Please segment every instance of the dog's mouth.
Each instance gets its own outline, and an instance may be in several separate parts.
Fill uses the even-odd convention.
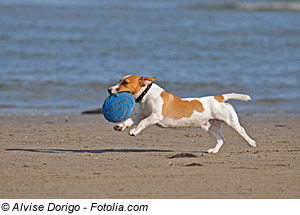
[[[126,93],[124,92],[132,94],[132,92],[128,91],[122,91],[117,93]]]
[[[108,92],[110,95],[114,95],[118,93],[123,93],[124,92],[133,94],[129,91],[120,91],[122,92],[116,91],[112,91],[114,90],[109,88],[108,91]]]

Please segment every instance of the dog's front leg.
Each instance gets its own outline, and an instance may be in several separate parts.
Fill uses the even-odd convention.
[[[150,116],[140,121],[136,128],[131,129],[129,133],[129,135],[134,136],[136,136],[138,134],[144,129],[151,125],[153,125],[159,122],[160,121],[160,117],[156,114],[153,114],[153,112]]]
[[[122,131],[129,127],[133,126],[131,125],[138,124],[141,120],[142,118],[140,114],[137,114],[135,115],[131,118],[129,118],[122,123],[115,125],[114,128],[116,131]]]
[[[118,124],[114,126],[114,130],[118,131],[122,131],[128,127],[132,126],[133,125],[133,121],[132,118],[130,118],[128,119],[122,123]]]

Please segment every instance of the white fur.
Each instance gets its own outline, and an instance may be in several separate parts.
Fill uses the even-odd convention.
[[[187,98],[183,100],[198,100],[203,104],[204,112],[198,112],[194,110],[193,114],[189,117],[185,117],[178,120],[162,116],[163,99],[160,95],[165,90],[153,83],[152,87],[140,102],[139,111],[136,115],[115,126],[115,130],[121,131],[133,125],[137,125],[129,131],[129,135],[136,136],[144,129],[151,125],[157,125],[163,127],[200,127],[216,138],[217,143],[215,147],[208,150],[208,153],[217,153],[225,141],[225,139],[221,132],[222,125],[225,123],[231,127],[247,141],[250,146],[256,147],[256,143],[246,133],[243,127],[240,126],[236,112],[231,105],[227,105],[223,102],[219,102],[212,96],[197,98]],[[232,93],[223,95],[225,101],[229,99],[250,100],[250,96],[246,95]],[[117,91],[119,84],[110,88],[113,95]],[[139,92],[134,95],[135,99],[143,92],[146,87],[143,87]]]

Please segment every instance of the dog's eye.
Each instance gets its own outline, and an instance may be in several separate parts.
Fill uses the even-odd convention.
[[[129,83],[128,82],[124,80],[122,83],[123,86],[125,86]]]

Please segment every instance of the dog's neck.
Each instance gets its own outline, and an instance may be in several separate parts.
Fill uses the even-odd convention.
[[[134,96],[136,104],[137,103],[139,103],[143,101],[148,92],[148,90],[149,92],[151,88],[153,84],[154,83],[150,83],[150,84],[146,86],[141,88]]]
[[[160,88],[157,84],[153,83],[152,84],[152,85],[148,90],[145,95],[142,96],[142,98],[139,102],[139,103],[143,103],[148,99],[146,98],[152,97],[149,95],[153,93],[153,91],[158,91],[156,90],[162,91],[164,90]],[[135,99],[139,98],[140,94],[141,96],[142,94],[146,89],[148,85],[144,87],[142,87],[135,95],[134,93],[134,97]]]

